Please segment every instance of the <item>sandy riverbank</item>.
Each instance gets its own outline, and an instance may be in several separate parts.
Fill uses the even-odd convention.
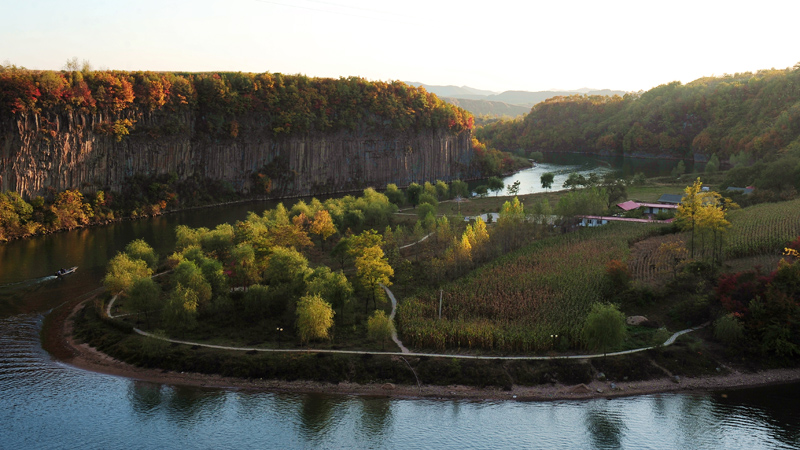
[[[510,391],[494,388],[482,388],[467,386],[397,385],[389,384],[323,383],[308,381],[297,381],[291,382],[275,380],[244,379],[194,373],[181,373],[136,367],[117,360],[85,344],[77,343],[72,336],[72,317],[84,303],[82,302],[60,311],[55,311],[49,329],[44,336],[46,348],[59,359],[71,365],[82,369],[149,382],[204,387],[271,391],[276,392],[320,393],[377,396],[388,396],[400,398],[451,398],[531,401],[603,398],[673,392],[703,392],[780,384],[800,381],[800,369],[777,369],[754,373],[732,372],[722,376],[691,378],[681,378],[679,384],[668,378],[642,381],[616,383],[617,390],[611,390],[611,382],[594,381],[586,385],[569,386],[558,384],[539,385],[531,387],[514,385]]]

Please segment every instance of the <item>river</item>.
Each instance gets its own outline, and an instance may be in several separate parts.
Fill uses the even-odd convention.
[[[254,203],[189,211],[143,220],[63,233],[0,245],[0,449],[299,448],[541,448],[716,449],[800,448],[800,384],[705,394],[667,394],[611,399],[541,402],[402,399],[316,394],[292,394],[154,384],[82,370],[59,361],[42,348],[39,335],[46,312],[64,302],[98,289],[106,261],[134,238],[144,238],[162,254],[169,251],[174,239],[173,230],[176,225],[209,226],[244,218],[248,209],[262,210],[272,204]],[[78,272],[60,281],[47,275],[60,268],[79,265]]]
[[[671,160],[590,155],[570,153],[545,153],[542,161],[537,161],[534,167],[522,170],[504,178],[504,185],[508,186],[517,181],[521,182],[519,194],[526,194],[537,193],[546,191],[541,184],[541,175],[549,172],[554,174],[554,179],[550,191],[564,190],[563,184],[571,173],[575,172],[584,176],[595,173],[601,177],[610,172],[616,172],[625,178],[641,172],[648,177],[658,177],[670,175],[677,164],[676,160]],[[687,172],[704,169],[704,163],[695,163],[688,159],[685,163]]]

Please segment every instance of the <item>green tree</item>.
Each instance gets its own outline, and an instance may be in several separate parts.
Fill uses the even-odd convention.
[[[426,202],[427,203],[421,203],[417,209],[417,214],[419,219],[424,221],[428,215],[432,215],[435,217],[437,210],[436,206]]]
[[[545,172],[547,173],[542,174],[540,178],[541,183],[542,187],[543,188],[547,190],[551,189],[554,179],[555,174],[551,172]]]
[[[395,330],[393,321],[387,316],[383,310],[375,310],[372,315],[368,319],[367,325],[368,337],[369,339],[377,342],[381,342],[382,346],[382,349],[385,349],[385,345],[388,340],[390,340]]]
[[[685,173],[686,167],[685,169],[685,164],[683,160],[680,160],[672,171],[671,173],[674,178],[678,178]]]
[[[205,278],[201,270],[193,261],[186,260],[179,263],[170,276],[170,284],[174,288],[180,285],[185,289],[189,289],[195,292],[197,307],[202,309],[206,307],[212,298],[212,287]]]
[[[435,207],[438,207],[438,201],[435,196],[431,195],[430,193],[426,192],[421,195],[419,201],[419,205],[425,204],[429,204]]]
[[[329,339],[329,332],[333,324],[334,311],[329,303],[325,301],[317,294],[302,296],[297,305],[296,312],[297,319],[296,324],[301,343],[306,343],[314,339]]]
[[[515,196],[519,194],[520,186],[520,180],[518,180],[513,183],[507,186],[507,191],[509,195],[514,196]]]
[[[615,204],[627,198],[627,186],[624,180],[613,177],[608,177],[603,181],[602,187],[605,191],[607,196],[607,208],[610,209]]]
[[[140,278],[150,277],[153,272],[147,266],[146,261],[131,258],[125,253],[118,253],[115,257],[110,260],[108,265],[106,275],[103,280],[104,285],[110,292],[115,294],[129,289],[136,280]]]
[[[138,240],[131,241],[125,248],[124,252],[134,259],[144,260],[149,268],[155,270],[158,262],[158,256],[150,245],[145,241],[141,239],[136,239]]]
[[[580,187],[585,186],[589,184],[588,180],[581,174],[575,173],[577,172],[573,172],[568,175],[567,181],[566,179],[562,186],[562,187],[567,188],[574,190]]]
[[[442,200],[450,198],[449,191],[449,186],[443,181],[437,180],[435,184],[436,192],[438,200]]]
[[[377,309],[376,291],[380,284],[387,286],[391,285],[390,277],[394,276],[394,269],[388,264],[388,259],[384,257],[384,253],[380,246],[375,246],[365,248],[361,256],[357,257],[355,262],[357,277],[364,288],[370,292],[373,302],[374,309]],[[365,307],[365,313],[368,312],[368,298]]]
[[[705,167],[705,173],[714,173],[718,171],[719,169],[720,161],[717,155],[713,154],[707,163]]]
[[[386,189],[385,194],[389,201],[394,204],[400,206],[405,203],[405,196],[402,191],[399,190],[396,184],[389,183]]]
[[[133,309],[137,311],[137,322],[139,313],[144,313],[145,319],[149,325],[150,312],[156,310],[160,305],[160,301],[161,287],[150,277],[143,277],[135,280],[126,292],[129,304]]]
[[[470,196],[470,191],[467,183],[463,181],[459,180],[453,180],[450,185],[450,194],[454,197],[459,196],[463,198],[466,198]]]
[[[405,193],[408,201],[412,206],[416,207],[419,202],[422,191],[422,186],[416,183],[412,182],[406,189]]]
[[[604,354],[610,349],[619,345],[623,342],[627,334],[625,315],[618,310],[616,306],[611,304],[595,303],[586,318],[583,331],[585,341],[590,348],[602,350]]]
[[[488,189],[495,192],[496,196],[506,187],[501,178],[493,176],[488,179],[487,183],[488,185]]]
[[[295,250],[281,247],[275,247],[268,260],[267,267],[264,272],[264,278],[270,285],[280,283],[300,283],[304,284],[305,278],[310,272],[308,265],[308,260],[300,253]]]
[[[197,291],[178,284],[171,290],[164,308],[162,312],[162,320],[167,327],[174,330],[179,331],[194,329],[197,325],[197,314],[198,302]]]
[[[249,287],[242,298],[242,305],[245,317],[252,322],[257,322],[267,316],[270,311],[270,304],[271,296],[268,287],[256,284]]]
[[[340,315],[343,318],[345,307],[349,304],[353,294],[353,289],[352,285],[341,271],[333,272],[326,266],[322,266],[315,269],[309,277],[307,285],[307,292],[310,294],[317,294],[326,299],[328,299],[333,307],[339,309]]]

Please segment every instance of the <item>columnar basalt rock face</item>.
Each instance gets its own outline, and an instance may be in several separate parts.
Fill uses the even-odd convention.
[[[402,186],[417,182],[474,178],[477,174],[469,167],[473,156],[470,131],[455,134],[446,130],[427,129],[415,132],[344,132],[276,138],[258,126],[258,117],[244,117],[242,131],[234,138],[216,138],[194,132],[197,117],[191,112],[169,115],[138,114],[130,135],[118,137],[102,129],[103,125],[127,118],[125,114],[110,116],[105,113],[86,114],[67,112],[59,114],[16,114],[0,123],[0,191],[18,191],[25,199],[44,194],[51,190],[79,189],[86,192],[102,189],[121,191],[127,178],[134,175],[176,174],[178,178],[205,177],[226,182],[239,192],[246,193],[253,191],[253,174],[266,166],[271,167],[273,182],[272,196],[292,196],[333,193],[360,189],[368,186],[383,188],[389,182]]]

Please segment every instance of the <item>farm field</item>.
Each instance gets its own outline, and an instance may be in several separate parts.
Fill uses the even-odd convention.
[[[785,245],[800,236],[800,199],[785,202],[760,204],[729,212],[730,227],[725,238],[725,262],[730,268],[725,271],[739,271],[761,266],[771,270],[780,258]],[[660,284],[672,276],[675,263],[671,254],[658,251],[662,244],[677,244],[689,248],[689,233],[681,233],[662,236],[651,237],[636,243],[632,249],[628,263],[628,267],[633,279],[642,282]]]
[[[404,301],[399,311],[399,326],[405,342],[417,348],[481,349],[509,352],[545,351],[558,347],[580,347],[580,331],[585,317],[593,303],[602,300],[603,281],[607,263],[613,259],[626,260],[630,244],[659,229],[657,225],[618,223],[594,229],[587,229],[541,240],[498,260],[443,288],[442,299],[442,320],[438,319],[439,292],[429,292]]]

